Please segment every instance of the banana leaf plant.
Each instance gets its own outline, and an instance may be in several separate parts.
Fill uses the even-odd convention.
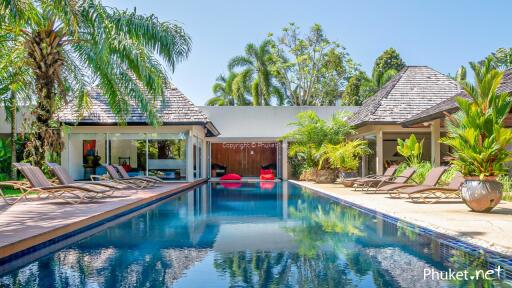
[[[316,154],[318,161],[318,170],[327,169],[334,169],[343,172],[355,172],[359,166],[359,160],[362,156],[370,154],[371,150],[368,148],[367,141],[360,139],[353,140],[347,141],[334,145],[332,144],[323,144]]]
[[[423,146],[424,138],[419,142],[414,134],[411,134],[409,138],[404,140],[400,139],[401,138],[397,139],[398,146],[397,147],[397,152],[405,157],[406,161],[409,166],[415,166],[422,162],[422,158]]]

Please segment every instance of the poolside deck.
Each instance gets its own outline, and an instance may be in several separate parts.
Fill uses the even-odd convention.
[[[399,218],[414,224],[429,228],[438,232],[457,237],[466,241],[512,257],[512,202],[503,201],[490,213],[480,213],[470,212],[469,208],[460,200],[455,199],[438,202],[434,204],[417,204],[405,199],[394,199],[385,194],[367,194],[360,192],[355,192],[338,184],[318,184],[309,182],[293,181],[298,184],[318,190],[322,192],[367,208]]]
[[[131,209],[188,189],[206,180],[206,179],[188,183],[167,183],[161,186],[149,189],[127,190],[118,191],[111,197],[95,201],[85,202],[75,205],[67,203],[61,200],[55,200],[23,201],[12,206],[6,205],[3,201],[0,205],[0,260],[5,257],[68,233]]]

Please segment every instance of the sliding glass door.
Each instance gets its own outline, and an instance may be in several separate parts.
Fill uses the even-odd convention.
[[[164,180],[186,180],[187,176],[187,165],[186,156],[187,138],[185,134],[181,133],[182,134],[148,134],[148,173],[149,175],[158,177]]]

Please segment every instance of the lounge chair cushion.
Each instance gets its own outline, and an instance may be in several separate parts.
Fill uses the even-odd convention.
[[[220,180],[241,180],[241,176],[237,174],[233,173],[229,173],[231,174],[227,174],[221,177]]]

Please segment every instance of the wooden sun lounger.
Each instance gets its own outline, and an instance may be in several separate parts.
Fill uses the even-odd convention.
[[[392,180],[380,180],[378,184],[371,185],[367,185],[366,188],[365,192],[373,191],[375,193],[382,191],[384,191],[380,189],[386,189],[383,187],[399,187],[402,185],[409,185],[407,184],[406,184],[412,177],[416,172],[416,168],[410,167],[405,170],[399,175],[392,178]],[[374,190],[370,190],[371,187]]]
[[[448,185],[444,186],[439,186],[431,187],[420,185],[412,187],[409,187],[397,190],[393,195],[400,197],[406,196],[406,197],[414,202],[418,202],[422,203],[431,204],[443,199],[447,199],[460,198],[460,188],[463,184],[465,179],[461,173],[457,172],[450,181]]]
[[[112,195],[114,192],[114,190],[126,189],[133,188],[133,186],[128,185],[105,180],[103,181],[94,181],[94,183],[82,183],[74,181],[69,172],[57,163],[47,163],[50,169],[54,176],[58,179],[59,183],[63,185],[76,184],[85,184],[101,186],[107,188],[112,189]]]
[[[131,185],[137,188],[144,188],[151,187],[155,186],[154,182],[152,182],[148,180],[141,179],[137,177],[133,177],[125,178],[121,177],[117,170],[114,166],[110,165],[105,165],[104,167],[106,168],[107,172],[110,177],[111,181],[122,184],[126,184]]]
[[[380,187],[378,189],[379,192],[387,192],[391,197],[395,197],[399,194],[398,190],[409,187],[415,187],[420,186],[426,188],[431,188],[435,187],[442,176],[446,171],[448,167],[444,166],[439,166],[441,167],[436,167],[430,170],[427,174],[422,184],[411,184],[407,183],[399,184],[391,184]]]
[[[129,175],[125,169],[121,166],[120,165],[112,164],[116,169],[121,177],[121,178],[126,179],[139,179],[147,181],[153,183],[164,183],[164,181],[156,177],[148,176],[138,176],[134,177],[130,176]]]
[[[369,186],[375,186],[379,184],[382,180],[391,181],[393,178],[393,176],[398,168],[397,166],[389,166],[391,167],[387,168],[383,175],[371,175],[364,177],[344,179],[342,183],[348,182],[352,182],[354,192],[360,189],[364,190],[365,189]]]
[[[82,184],[56,185],[48,180],[40,168],[28,165],[14,165],[27,179],[31,186],[23,185],[18,185],[9,181],[1,183],[3,186],[7,186],[18,189],[23,193],[15,201],[9,201],[2,193],[2,197],[7,204],[12,205],[18,202],[22,199],[27,199],[28,194],[36,194],[38,198],[42,198],[46,196],[50,198],[59,199],[73,204],[77,204],[85,200],[97,199],[102,197],[112,190],[109,189],[88,184]],[[65,196],[73,196],[79,199],[71,199]]]

